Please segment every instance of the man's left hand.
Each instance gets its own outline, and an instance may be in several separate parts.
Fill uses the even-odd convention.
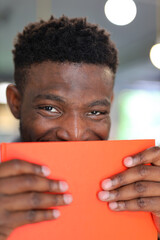
[[[108,179],[103,180],[102,187],[103,191],[99,192],[98,196],[100,200],[104,201],[109,202],[109,209],[116,211],[145,211],[153,213],[153,218],[157,228],[158,232],[160,232],[160,147],[153,147],[148,149],[133,156],[125,158],[123,162],[128,169],[120,173],[115,175]]]

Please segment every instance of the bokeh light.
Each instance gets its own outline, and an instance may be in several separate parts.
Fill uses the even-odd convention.
[[[124,26],[122,25],[126,25],[132,22],[136,16],[137,12],[137,8],[135,2],[132,0],[108,0],[106,3],[104,8],[105,14],[109,21],[113,23],[114,24]]]
[[[150,53],[150,59],[152,63],[156,68],[160,69],[160,43],[159,43],[157,44],[156,44],[151,48]]]

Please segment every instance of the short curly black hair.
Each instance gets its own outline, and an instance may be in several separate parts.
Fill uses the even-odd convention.
[[[62,62],[85,63],[98,64],[103,65],[107,65],[111,69],[113,73],[116,73],[117,68],[118,64],[118,57],[117,50],[114,43],[110,39],[110,34],[106,30],[102,29],[97,25],[93,24],[87,22],[86,18],[69,18],[63,15],[63,16],[56,20],[52,15],[48,21],[41,21],[30,24],[24,28],[23,32],[18,34],[14,46],[13,53],[15,69],[15,75],[14,73],[15,82],[19,90],[23,89],[26,78],[26,71],[32,64],[37,63],[41,63],[45,61]]]

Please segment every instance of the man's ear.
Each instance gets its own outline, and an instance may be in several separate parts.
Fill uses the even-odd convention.
[[[7,101],[10,109],[15,118],[20,119],[21,103],[21,95],[19,91],[15,85],[13,84],[9,84],[11,85],[8,85],[6,92],[7,97]]]

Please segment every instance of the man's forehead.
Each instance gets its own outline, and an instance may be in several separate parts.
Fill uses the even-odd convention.
[[[54,95],[56,94],[51,93],[43,94],[45,93],[41,93],[37,95],[36,95],[34,99],[35,102],[39,100],[49,100],[61,103],[62,104],[66,104],[68,101],[68,95],[67,98],[64,96]],[[89,99],[89,103],[88,101],[85,105],[88,107],[101,106],[99,105],[104,106],[110,106],[111,102],[109,98],[106,96],[102,99],[99,98],[97,101],[96,96],[92,96],[93,99]],[[80,103],[79,99],[75,99],[79,101],[77,102]],[[84,98],[83,99],[84,101]]]
[[[35,75],[43,75],[53,73],[56,75],[64,74],[65,72],[65,76],[71,72],[77,74],[82,71],[86,73],[99,75],[102,74],[106,75],[109,77],[113,77],[114,75],[112,71],[108,66],[104,65],[87,63],[80,63],[68,62],[64,62],[60,63],[58,62],[44,61],[46,62],[32,64],[28,70],[29,70],[30,76]]]
[[[36,102],[41,102],[44,100],[56,101],[67,104],[74,103],[78,106],[80,102],[84,105],[90,106],[92,105],[96,106],[97,104],[105,106],[110,106],[110,99],[113,93],[113,75],[109,68],[102,66],[91,64],[85,64],[64,63],[62,64],[50,62],[46,62],[44,63],[35,65],[30,68],[29,77],[29,81],[27,81],[25,92],[25,98],[29,101]]]
[[[28,84],[33,87],[38,88],[42,87],[43,89],[52,88],[59,90],[59,89],[63,88],[76,88],[83,89],[87,88],[89,89],[94,88],[99,88],[99,84],[112,88],[113,86],[114,79],[114,75],[112,72],[107,66],[93,64],[83,63],[72,63],[68,62],[62,63],[52,62],[48,61],[50,62],[45,62],[37,64],[33,64],[28,71]]]

